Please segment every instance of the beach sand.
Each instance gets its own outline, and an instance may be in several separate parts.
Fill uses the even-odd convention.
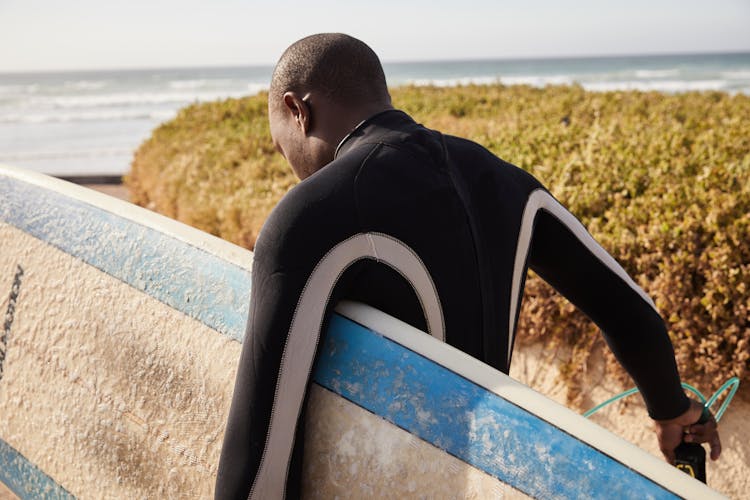
[[[707,485],[732,499],[748,498],[750,490],[750,441],[746,437],[749,429],[748,420],[750,416],[750,398],[746,389],[742,385],[719,423],[723,449],[718,461],[712,462],[706,457]],[[591,416],[591,420],[629,442],[659,458],[663,458],[659,450],[653,427],[640,396],[634,395],[621,402],[614,403]],[[560,376],[560,362],[540,343],[516,347],[510,372],[511,376],[561,404],[568,406],[565,401],[566,389]],[[587,366],[583,390],[585,394],[581,408],[571,408],[580,414],[631,387],[622,387],[606,379],[603,357],[599,357]],[[699,388],[708,397],[717,388]],[[712,410],[718,410],[718,403]]]
[[[83,186],[103,193],[120,199],[126,201],[130,201],[129,197],[129,193],[126,187],[122,184],[84,184]]]
[[[1,483],[0,484],[0,500],[14,500],[18,498],[15,494],[14,494],[5,486]]]

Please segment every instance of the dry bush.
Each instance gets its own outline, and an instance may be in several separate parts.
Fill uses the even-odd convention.
[[[537,88],[498,85],[447,88],[407,87],[392,90],[394,104],[429,127],[475,140],[503,158],[535,174],[577,216],[653,298],[669,326],[684,379],[713,388],[733,374],[748,382],[750,327],[750,139],[750,96],[717,93],[689,93],[676,95],[636,92],[590,93],[577,86]],[[137,152],[127,183],[136,202],[251,249],[261,224],[273,206],[295,181],[289,168],[271,146],[267,123],[265,95],[190,106],[173,120],[159,127]],[[518,339],[567,346],[572,354],[565,368],[571,398],[576,397],[581,368],[601,340],[590,322],[534,276],[527,283]],[[626,380],[610,357],[610,376]]]

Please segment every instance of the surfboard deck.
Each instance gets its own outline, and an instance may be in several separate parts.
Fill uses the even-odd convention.
[[[211,498],[249,302],[252,253],[144,209],[71,184],[11,167],[0,167],[0,295],[4,318],[0,338],[0,482],[20,498]],[[324,337],[324,348],[316,365],[305,425],[304,489],[308,498],[354,497],[561,498],[601,496],[628,498],[718,498],[715,491],[486,365],[381,312],[359,303],[340,303]]]

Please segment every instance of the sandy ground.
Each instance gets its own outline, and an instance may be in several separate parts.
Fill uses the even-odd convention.
[[[127,189],[124,185],[120,184],[94,184],[92,185],[84,185],[84,186],[98,191],[117,198],[127,201],[129,201],[129,194]]]
[[[8,489],[1,483],[0,484],[0,500],[15,500],[17,497]]]
[[[746,387],[741,386],[719,424],[723,448],[719,461],[711,462],[707,457],[706,472],[708,485],[732,499],[750,499],[750,441],[747,437],[750,426],[750,393]],[[591,417],[593,421],[617,435],[662,459],[653,430],[653,425],[639,396],[635,395],[628,398],[626,403],[618,402],[603,409]],[[560,403],[565,404],[565,387],[559,375],[559,364],[541,344],[516,348],[510,375]],[[603,363],[595,362],[587,367],[587,375],[584,408],[573,408],[581,413],[631,387],[621,387],[605,378]],[[700,388],[707,398],[717,388]]]

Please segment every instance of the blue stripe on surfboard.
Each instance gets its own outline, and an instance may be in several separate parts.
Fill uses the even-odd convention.
[[[317,383],[477,468],[530,495],[539,498],[582,498],[603,497],[640,499],[677,497],[652,481],[545,421],[430,360],[348,319],[333,315],[314,373],[314,379]]]
[[[74,499],[74,497],[7,443],[0,438],[0,483],[4,483],[12,492],[22,499]]]
[[[234,339],[241,341],[244,335],[250,294],[250,274],[247,270],[163,233],[51,190],[8,177],[0,174],[0,220],[58,248],[109,274]]]

